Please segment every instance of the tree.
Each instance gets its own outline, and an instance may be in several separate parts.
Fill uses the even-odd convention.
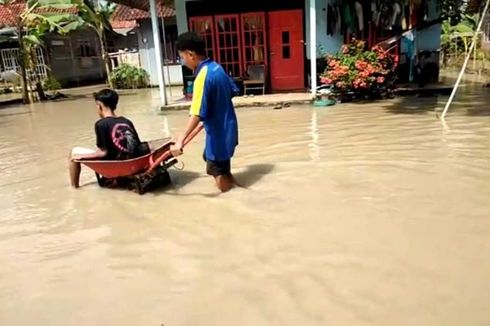
[[[37,63],[36,48],[43,46],[43,41],[47,33],[53,32],[64,34],[82,27],[87,26],[95,31],[98,37],[109,85],[112,87],[109,77],[110,73],[110,60],[108,54],[106,40],[106,31],[111,29],[109,19],[115,9],[115,5],[111,3],[106,3],[94,5],[88,0],[29,0],[25,3],[17,3],[13,0],[0,0],[0,4],[8,10],[14,22],[15,31],[9,40],[17,42],[19,47],[19,55],[18,59],[22,81],[23,102],[27,104],[31,102],[31,98],[28,85],[30,80],[28,72],[32,71],[31,76],[34,80],[40,99],[44,99],[44,93],[42,87],[42,82],[35,72],[35,68]],[[21,12],[18,16],[19,6],[22,6]]]
[[[107,2],[102,3],[98,2],[95,6],[88,0],[81,0],[78,4],[80,18],[84,21],[85,25],[93,29],[96,33],[98,37],[101,51],[102,59],[103,59],[107,77],[107,81],[110,87],[113,87],[111,79],[109,78],[111,71],[111,66],[107,48],[106,35],[106,31],[112,29],[109,20],[115,10],[116,4]]]
[[[485,0],[440,0],[440,4],[443,17],[444,17],[450,20],[451,24],[455,25],[465,18],[464,14],[477,14],[482,10]]]
[[[16,3],[15,0],[0,0],[0,4],[6,8],[11,16],[15,30],[13,35],[9,40],[18,42],[19,52],[18,61],[22,78],[22,86],[23,102],[27,104],[31,102],[31,97],[28,88],[30,79],[28,75],[29,70],[34,79],[40,99],[44,99],[44,94],[41,81],[35,70],[37,62],[36,47],[43,47],[43,40],[47,33],[54,32],[65,34],[74,29],[78,28],[82,22],[78,16],[70,12],[69,8],[73,8],[73,4],[68,0],[57,1],[53,3],[48,0],[43,0],[37,1],[29,0],[25,3]],[[52,8],[65,9],[65,13],[54,12]],[[32,85],[30,90],[33,91]]]
[[[470,43],[476,31],[480,14],[464,14],[458,24],[452,25],[449,20],[444,21],[442,25],[441,42],[441,52],[443,56],[443,61],[446,65],[448,54],[452,52],[456,54],[459,52],[467,54],[469,50]]]

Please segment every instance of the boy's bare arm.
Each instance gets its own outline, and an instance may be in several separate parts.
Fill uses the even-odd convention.
[[[107,154],[107,151],[98,148],[96,152],[88,154],[78,155],[73,155],[72,158],[73,162],[75,160],[93,160],[100,159],[104,158]]]
[[[185,131],[176,139],[175,143],[171,147],[171,151],[174,156],[177,156],[182,154],[183,143],[184,141],[187,137],[197,126],[200,122],[200,117],[195,115],[191,115],[188,120]]]

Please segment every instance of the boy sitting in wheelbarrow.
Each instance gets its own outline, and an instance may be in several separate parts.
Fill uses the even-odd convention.
[[[147,143],[141,142],[137,132],[132,122],[121,116],[116,116],[115,111],[117,107],[119,96],[114,90],[108,89],[104,89],[94,94],[97,112],[100,118],[95,125],[97,151],[78,147],[73,148],[70,157],[69,169],[71,185],[78,189],[81,169],[81,166],[78,160],[125,160],[135,158],[147,154],[150,150]]]

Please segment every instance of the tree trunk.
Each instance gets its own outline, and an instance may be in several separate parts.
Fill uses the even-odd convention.
[[[101,26],[98,31],[101,52],[105,67],[107,78],[107,82],[110,88],[113,88],[112,79],[111,81],[110,75],[111,71],[110,58],[109,58],[107,49],[105,32],[103,26]]]
[[[30,100],[28,88],[27,75],[27,71],[25,65],[25,50],[23,46],[23,34],[22,27],[21,25],[18,29],[18,33],[19,55],[19,60],[18,60],[20,68],[22,80],[22,91],[23,103],[26,104],[31,104]]]
[[[40,82],[38,77],[38,80],[36,82],[36,90],[38,94],[38,96],[40,101],[46,101],[47,99],[46,95],[45,94],[41,80]]]
[[[35,87],[38,95],[39,101],[46,101],[47,99],[42,84],[42,82],[39,76],[36,72],[37,61],[36,52],[36,48],[32,49],[30,53],[30,57],[32,64],[32,68],[35,73],[33,74]]]

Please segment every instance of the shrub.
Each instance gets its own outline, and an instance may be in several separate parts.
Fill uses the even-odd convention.
[[[61,89],[61,85],[55,77],[51,75],[47,75],[49,76],[43,81],[43,89],[47,91],[56,91],[60,89]]]
[[[395,57],[380,47],[375,47],[370,50],[365,50],[365,42],[354,40],[353,42],[342,46],[340,53],[332,56],[327,56],[327,67],[321,76],[321,82],[331,86],[334,93],[339,94],[353,93],[362,94],[369,96],[376,96],[393,88],[395,79]]]
[[[142,68],[137,67],[127,64],[122,64],[117,67],[111,72],[110,77],[114,87],[120,89],[126,89],[143,88],[149,86],[149,76],[147,72]]]

